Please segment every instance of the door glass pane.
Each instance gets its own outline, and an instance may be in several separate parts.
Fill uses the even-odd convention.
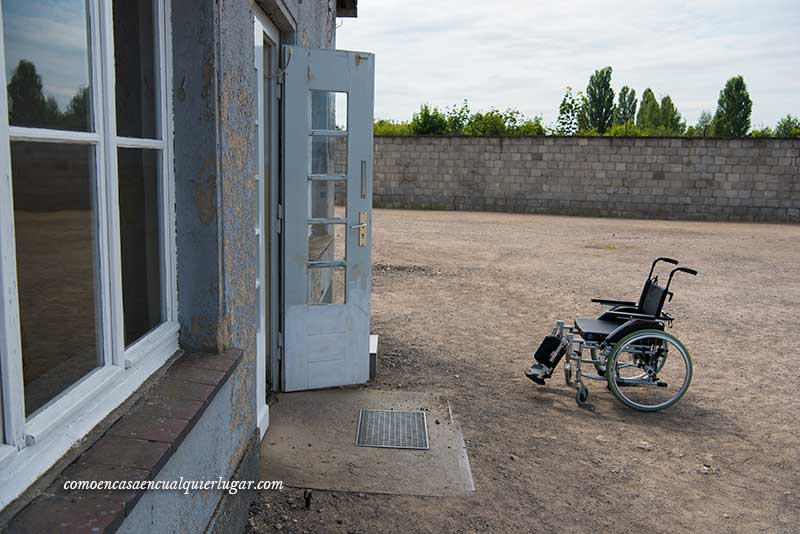
[[[20,318],[26,416],[30,415],[84,376],[101,363],[98,249],[96,232],[97,220],[94,169],[94,147],[66,144],[11,142],[11,154]]]
[[[324,267],[322,268],[308,268],[308,293],[307,304],[345,304],[345,267]]]
[[[123,305],[125,332],[125,345],[129,346],[162,322],[161,254],[160,231],[161,224],[159,180],[159,150],[120,148],[118,158],[120,223]]]
[[[140,138],[154,138],[158,135],[157,114],[157,66],[155,41],[153,0],[114,0],[113,5],[114,33],[114,53],[115,59],[117,130],[118,136]]]
[[[92,131],[91,110],[90,42],[88,28],[87,0],[2,0],[7,89],[9,104],[9,121],[12,126],[19,126],[84,131]]]
[[[313,218],[346,218],[346,181],[311,181],[309,185],[310,189],[310,211],[309,216]]]
[[[319,130],[330,130],[347,131],[347,115],[348,111],[347,102],[347,93],[313,90],[311,92],[311,107],[312,129]]]
[[[347,173],[347,136],[342,136],[316,135],[311,137],[311,174],[318,175],[330,175],[345,176]]]
[[[345,260],[345,252],[346,224],[311,224],[309,227],[309,242],[308,261],[324,261]]]

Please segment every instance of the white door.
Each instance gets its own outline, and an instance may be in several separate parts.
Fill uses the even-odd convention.
[[[373,149],[374,55],[365,53],[284,47],[285,82],[283,132],[284,136],[283,209],[284,222],[283,247],[283,390],[294,391],[366,383],[369,377],[369,340],[371,273],[371,214]]]
[[[277,96],[277,68],[279,37],[278,29],[260,9],[256,6],[254,27],[255,47],[255,65],[257,81],[257,110],[256,123],[258,135],[257,154],[257,187],[259,215],[255,233],[258,246],[258,258],[259,266],[255,286],[257,293],[259,316],[257,336],[257,374],[256,387],[257,391],[258,425],[262,438],[265,433],[269,422],[269,411],[266,401],[271,384],[267,381],[268,369],[272,378],[276,376],[277,368],[272,369],[270,356],[274,354],[275,341],[271,326],[277,310],[277,299],[275,294],[277,266],[273,258],[277,257],[277,223],[273,208],[277,195],[277,153],[277,117],[278,113]]]

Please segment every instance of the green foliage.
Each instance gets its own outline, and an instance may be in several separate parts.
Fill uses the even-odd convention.
[[[545,136],[547,133],[546,129],[543,124],[543,119],[539,115],[531,119],[525,119],[521,121],[511,135],[520,136]]]
[[[637,104],[636,94],[635,90],[631,89],[626,85],[621,88],[618,97],[618,103],[614,111],[614,117],[613,122],[615,126],[624,125],[635,120]]]
[[[447,130],[450,135],[463,135],[465,128],[470,116],[470,111],[467,100],[465,99],[460,106],[455,106],[446,109],[446,114]]]
[[[750,129],[751,121],[752,101],[750,97],[743,77],[739,75],[729,79],[720,93],[714,122],[716,134],[725,137],[738,137],[746,135]]]
[[[466,100],[460,105],[446,108],[445,112],[426,103],[414,114],[411,122],[396,122],[388,120],[379,120],[374,123],[374,135],[459,135],[482,136],[542,136],[547,134],[541,117],[526,118],[519,110],[511,109],[504,111],[492,109],[487,112],[472,113]]]
[[[447,119],[445,114],[436,107],[432,107],[427,104],[423,104],[418,112],[414,114],[410,126],[412,135],[443,135],[447,133]]]
[[[641,105],[636,120],[636,126],[642,130],[648,130],[660,127],[661,115],[660,107],[652,90],[648,88],[643,92]]]
[[[611,85],[612,68],[609,66],[598,70],[591,76],[586,90],[587,100],[587,106],[586,110],[589,126],[597,131],[601,134],[611,127],[612,123],[614,108],[614,92]]]
[[[786,117],[780,119],[774,131],[775,137],[800,137],[800,117],[794,117],[789,113]]]
[[[774,136],[773,130],[767,126],[763,126],[759,128],[755,128],[750,132],[749,136],[755,138],[770,138]]]
[[[674,104],[670,96],[666,95],[662,99],[660,107],[660,126],[667,135],[676,136],[682,135],[686,129],[686,125]]]
[[[648,132],[642,130],[636,126],[632,119],[626,123],[615,125],[605,132],[604,136],[611,137],[644,137],[648,136]]]
[[[389,136],[404,136],[411,135],[411,128],[409,122],[397,122],[383,119],[379,119],[374,124],[374,135]]]
[[[465,128],[465,134],[473,136],[494,136],[503,135],[506,131],[506,123],[508,119],[505,114],[495,109],[493,109],[485,113],[477,112],[470,116]]]

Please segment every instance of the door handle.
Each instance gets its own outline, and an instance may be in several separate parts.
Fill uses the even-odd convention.
[[[363,210],[359,212],[359,224],[351,226],[352,229],[359,229],[359,238],[358,247],[366,247],[367,233],[368,222],[367,219],[367,212]]]

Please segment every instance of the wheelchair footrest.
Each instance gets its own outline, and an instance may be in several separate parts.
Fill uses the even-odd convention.
[[[549,335],[544,338],[534,355],[534,364],[525,372],[526,376],[534,382],[541,385],[545,385],[545,379],[550,377],[552,373],[566,352],[566,347],[559,336]]]

